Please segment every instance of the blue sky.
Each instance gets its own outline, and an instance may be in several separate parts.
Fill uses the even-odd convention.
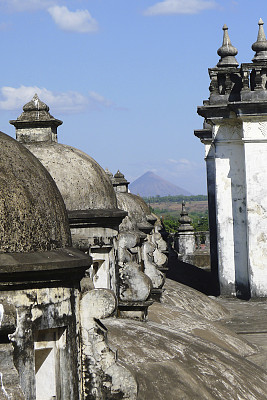
[[[197,116],[196,109],[209,95],[209,85],[208,68],[216,65],[219,59],[217,51],[222,42],[222,26],[227,23],[232,44],[238,49],[237,61],[250,62],[254,54],[250,47],[257,37],[259,17],[267,21],[267,1],[229,0],[70,0],[0,0],[0,24],[1,72],[0,95],[0,129],[14,138],[14,127],[7,122],[11,119],[16,119],[22,110],[22,106],[37,92],[42,100],[49,104],[51,115],[64,121],[58,132],[59,141],[77,147],[92,156],[104,168],[108,167],[114,174],[119,168],[130,182],[149,170],[195,194],[206,193],[206,180],[204,156],[204,147],[193,134],[194,129],[202,128],[202,118]]]

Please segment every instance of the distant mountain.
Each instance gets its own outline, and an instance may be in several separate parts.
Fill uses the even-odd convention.
[[[183,195],[188,196],[192,194],[187,191],[173,184],[164,179],[150,171],[148,171],[129,185],[130,192],[134,194],[138,194],[143,197],[157,196],[157,195],[161,196],[165,196],[172,195],[170,196],[179,195]]]

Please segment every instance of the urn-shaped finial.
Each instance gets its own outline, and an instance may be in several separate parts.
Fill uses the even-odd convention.
[[[223,37],[223,41],[222,46],[218,49],[217,53],[221,58],[217,65],[217,67],[237,67],[238,63],[235,57],[238,53],[238,50],[233,46],[232,46],[228,32],[228,28],[226,24],[222,28],[224,32]]]
[[[253,59],[251,60],[254,62],[258,62],[267,61],[267,42],[263,26],[264,24],[263,20],[260,17],[259,23],[258,21],[259,28],[257,40],[252,46],[252,51],[253,49],[256,53]]]
[[[180,225],[178,229],[178,232],[187,231],[193,231],[194,229],[192,225],[191,226],[192,221],[188,215],[188,213],[185,206],[185,202],[183,199],[182,206],[182,210],[180,214],[181,216],[179,220]]]

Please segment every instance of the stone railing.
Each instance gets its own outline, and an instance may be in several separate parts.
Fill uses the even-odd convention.
[[[210,98],[209,103],[219,103],[241,101],[247,101],[257,97],[258,101],[267,96],[267,67],[266,63],[258,62],[256,63],[244,63],[239,67],[218,68],[218,67],[209,69],[209,73],[211,81],[210,84]]]

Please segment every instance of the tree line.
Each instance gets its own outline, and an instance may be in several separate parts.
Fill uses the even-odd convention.
[[[143,198],[147,204],[160,203],[171,202],[182,203],[183,201],[187,202],[194,201],[205,201],[208,199],[207,195],[194,195],[186,196],[182,195],[170,196],[171,195],[161,197],[161,196],[158,195],[156,196],[143,197]]]

